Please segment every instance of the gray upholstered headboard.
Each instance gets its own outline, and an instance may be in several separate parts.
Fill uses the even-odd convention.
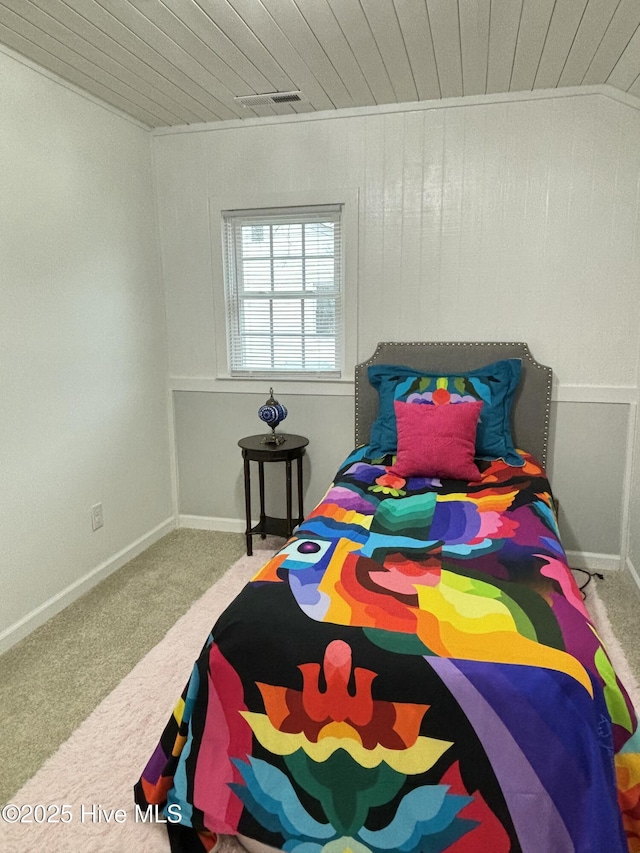
[[[431,372],[450,373],[478,368],[497,360],[509,358],[522,358],[522,378],[516,395],[512,412],[512,428],[515,446],[531,453],[546,466],[552,379],[552,369],[540,364],[533,358],[526,343],[518,342],[380,342],[370,359],[355,366],[355,446],[368,443],[370,428],[377,415],[378,403],[377,391],[368,383],[367,369],[370,364],[401,364]]]

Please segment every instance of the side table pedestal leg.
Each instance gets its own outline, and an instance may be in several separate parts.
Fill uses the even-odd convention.
[[[297,460],[297,477],[298,499],[298,515],[299,522],[300,524],[304,517],[303,508],[303,482],[302,459],[301,455]]]
[[[249,459],[245,457],[244,462],[244,478],[245,500],[246,524],[246,531],[245,535],[246,539],[246,548],[248,556],[252,556],[252,537],[250,532],[251,528],[251,496]]]
[[[286,463],[286,514],[287,536],[291,536],[292,532],[292,483],[291,460],[287,458]]]

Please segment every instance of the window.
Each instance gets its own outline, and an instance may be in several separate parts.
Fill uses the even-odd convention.
[[[293,377],[340,378],[343,361],[343,297],[342,205],[223,211],[227,339],[230,375],[237,377],[288,376]]]

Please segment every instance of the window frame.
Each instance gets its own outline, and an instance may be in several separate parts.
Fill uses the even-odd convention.
[[[344,272],[343,253],[344,241],[343,206],[335,204],[281,208],[235,209],[222,212],[228,372],[233,378],[340,379],[344,368],[343,346],[344,340]],[[331,221],[335,227],[331,253],[325,257],[333,268],[330,274],[330,292],[323,296],[313,287],[307,289],[306,282],[310,263],[323,258],[305,245],[309,232],[306,226],[316,225]],[[328,335],[332,354],[332,366],[303,366],[306,356],[310,359],[316,334],[306,330],[307,313],[318,309],[322,299],[331,302],[334,318],[333,333]],[[250,227],[267,228],[268,244],[256,255],[246,254],[245,229]],[[299,242],[294,243],[293,253],[278,251],[278,225],[299,227]],[[262,340],[266,347],[265,356],[271,360],[271,366],[263,367],[241,364],[246,358],[245,346],[250,346],[256,346]],[[262,302],[267,307],[268,323],[265,329],[252,331],[245,326],[243,318],[250,318],[250,304],[256,311]],[[285,314],[292,309],[301,312],[299,317],[294,317],[294,337],[276,330],[277,316],[283,310]],[[278,287],[278,264],[283,270],[290,263],[300,268],[291,281],[299,287]],[[286,347],[283,352],[301,360],[301,365],[294,367],[276,367],[278,341]],[[252,274],[247,271],[256,264],[263,269]],[[296,355],[296,338],[300,348]],[[257,350],[256,361],[261,358]]]
[[[309,383],[314,383],[315,393],[343,395],[345,384],[353,385],[357,356],[358,233],[359,188],[337,188],[322,192],[308,191],[231,197],[215,196],[209,199],[210,228],[212,256],[212,278],[215,321],[214,340],[216,359],[216,376],[213,390],[256,392],[263,392],[266,375],[280,386],[286,385],[289,393],[296,393],[295,389],[304,387]],[[270,371],[262,375],[233,376],[230,368],[226,309],[225,246],[225,226],[223,217],[225,212],[301,208],[327,207],[340,205],[342,209],[342,359],[339,376],[313,372],[305,372],[281,374],[277,371]]]

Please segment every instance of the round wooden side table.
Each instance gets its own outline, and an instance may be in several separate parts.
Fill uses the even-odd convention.
[[[279,444],[264,442],[265,434],[244,437],[237,442],[241,449],[244,462],[244,479],[246,522],[246,537],[247,555],[252,556],[252,537],[259,533],[263,539],[268,534],[289,538],[292,534],[294,529],[303,519],[303,492],[302,459],[309,441],[306,437],[292,434],[278,433],[284,440]],[[286,508],[286,519],[265,515],[265,497],[264,464],[272,462],[285,462]],[[258,462],[260,511],[258,523],[252,527],[251,508],[251,474],[250,461]],[[292,501],[292,463],[295,459],[297,463],[297,516],[293,516]]]

